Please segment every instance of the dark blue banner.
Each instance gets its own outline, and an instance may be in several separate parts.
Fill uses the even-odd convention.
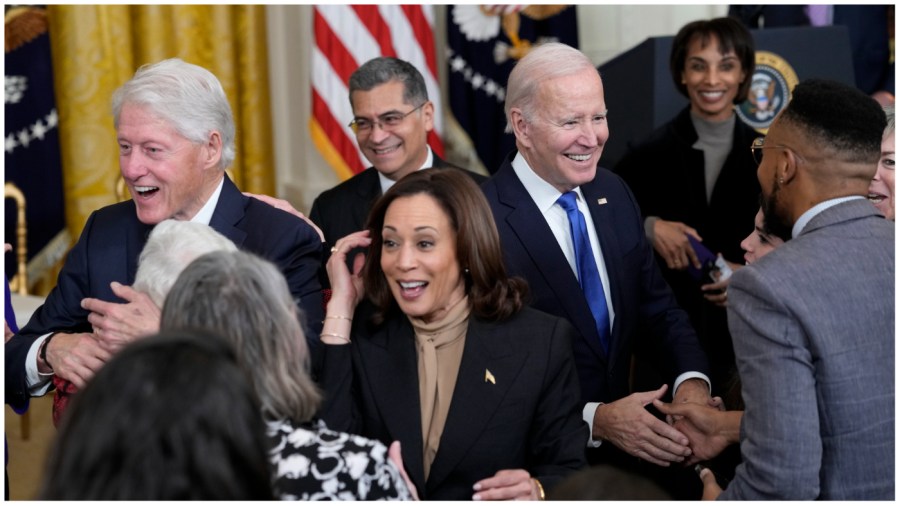
[[[5,177],[22,191],[26,199],[27,247],[28,261],[42,255],[43,251],[65,227],[62,176],[58,132],[58,119],[55,101],[49,37],[45,10],[37,7],[18,7],[7,13],[5,27],[7,39],[7,50],[5,58]],[[5,241],[16,247],[16,208],[13,199],[5,199]],[[8,279],[16,273],[15,262],[17,250],[5,254],[5,266]],[[56,252],[50,256],[55,260],[60,254]],[[61,249],[58,240],[55,249]]]
[[[452,112],[462,129],[468,134],[484,166],[492,173],[498,169],[507,153],[516,147],[513,134],[504,133],[506,122],[503,110],[507,78],[516,61],[526,54],[530,47],[545,41],[557,41],[578,48],[578,38],[575,6],[561,5],[499,5],[495,6],[477,5],[458,5],[449,7],[447,16],[448,34],[449,97]]]

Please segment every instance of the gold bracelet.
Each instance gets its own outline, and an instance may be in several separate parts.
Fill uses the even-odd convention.
[[[326,316],[325,319],[342,319],[347,320],[352,322],[352,318],[350,317],[339,315],[341,316]]]
[[[332,337],[340,339],[346,342],[346,343],[350,343],[351,341],[349,338],[344,336],[332,333],[320,333],[320,338],[328,336],[328,337]]]
[[[544,489],[540,481],[536,478],[532,478],[532,479],[537,487],[538,491],[538,500],[543,502],[546,498]]]

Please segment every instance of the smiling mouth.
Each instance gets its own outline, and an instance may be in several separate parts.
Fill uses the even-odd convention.
[[[590,160],[592,154],[566,154],[565,156],[570,159],[579,162],[584,162]]]
[[[144,197],[148,197],[155,193],[159,191],[159,187],[151,186],[133,186],[134,190],[139,196]]]
[[[376,155],[380,156],[392,153],[399,149],[400,145],[399,144],[394,146],[378,149],[380,148],[372,148],[372,150]]]
[[[886,196],[880,194],[870,193],[867,197],[870,201],[877,204],[883,202],[886,197]]]

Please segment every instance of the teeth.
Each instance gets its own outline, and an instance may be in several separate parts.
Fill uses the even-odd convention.
[[[416,281],[418,282],[400,282],[401,287],[404,289],[411,289],[420,287],[425,285],[427,283],[420,281]]]
[[[871,201],[873,202],[880,203],[884,198],[884,196],[876,194],[869,194],[867,198]]]
[[[158,187],[148,186],[136,186],[134,187],[137,192],[142,193],[158,189]]]
[[[576,161],[586,161],[590,159],[592,155],[588,154],[584,155],[578,155],[570,154],[565,156]]]
[[[391,147],[382,149],[373,149],[374,152],[378,155],[382,155],[393,151],[397,149],[398,147],[399,146],[395,146]]]

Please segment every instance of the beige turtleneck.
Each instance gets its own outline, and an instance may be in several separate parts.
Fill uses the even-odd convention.
[[[470,310],[468,297],[464,297],[448,309],[448,313],[442,320],[428,323],[419,318],[409,317],[415,331],[418,362],[418,372],[423,445],[423,461],[426,481],[429,475],[431,465],[435,458],[448,413],[464,348]]]

